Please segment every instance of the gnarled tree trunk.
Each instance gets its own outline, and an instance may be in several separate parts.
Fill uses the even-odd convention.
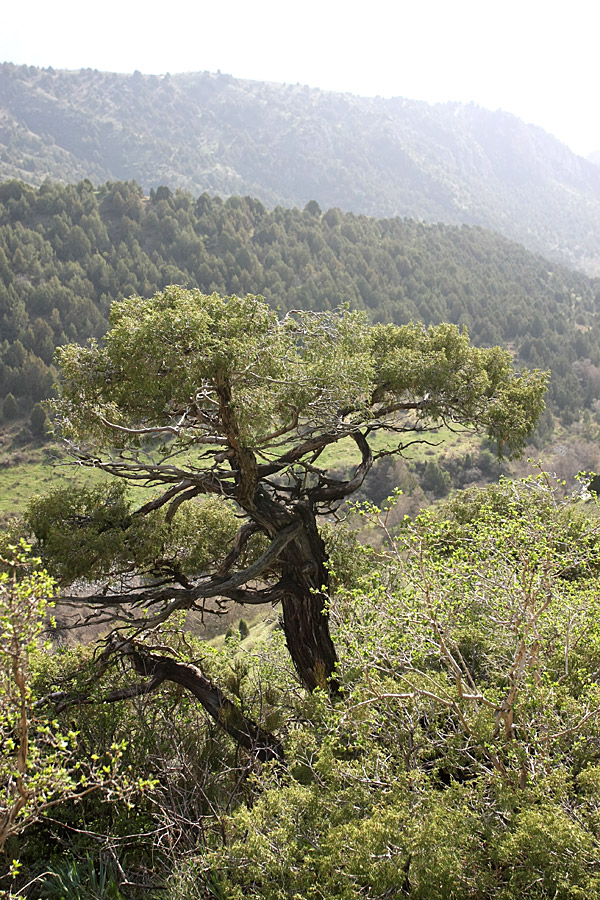
[[[286,547],[282,555],[283,571],[291,589],[282,598],[283,625],[288,649],[297,672],[304,686],[311,691],[318,687],[334,695],[340,688],[334,676],[337,659],[335,648],[329,631],[328,595],[329,575],[326,567],[327,555],[312,512],[307,506],[297,507],[296,513],[302,517],[303,527],[297,538]]]

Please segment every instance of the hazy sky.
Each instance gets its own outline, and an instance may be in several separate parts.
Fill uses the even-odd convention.
[[[70,0],[4,0],[0,29],[0,61],[72,69],[89,67],[108,71],[153,73],[220,70],[238,77],[301,84],[364,95],[399,96],[431,102],[451,100],[472,101],[491,109],[501,108],[549,130],[582,156],[600,148],[600,117],[598,113],[600,0],[360,0],[301,0],[103,0],[99,3]]]

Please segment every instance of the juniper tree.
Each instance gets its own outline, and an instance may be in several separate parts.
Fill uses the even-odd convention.
[[[133,623],[138,631],[162,624],[176,611],[218,609],[231,600],[246,605],[280,603],[287,647],[303,687],[336,690],[336,652],[329,630],[327,552],[317,523],[359,488],[378,456],[401,453],[439,425],[466,426],[488,434],[505,455],[518,454],[543,408],[544,376],[538,372],[515,374],[507,350],[472,348],[466,333],[451,325],[370,325],[362,314],[345,309],[332,312],[293,311],[281,318],[259,296],[223,297],[171,287],[149,299],[133,297],[112,306],[111,327],[103,341],[60,349],[61,385],[54,412],[63,437],[79,464],[106,472],[112,480],[105,488],[59,493],[33,504],[28,515],[42,552],[64,584],[83,577],[92,585],[83,599],[103,617]],[[227,700],[198,670],[174,673],[172,662],[121,638],[121,649],[129,654],[138,673],[148,676],[144,691],[166,679],[182,680],[217,719]],[[336,477],[325,460],[327,449],[344,441],[355,447],[355,466],[346,477]],[[135,506],[115,483],[156,489]],[[229,728],[236,738],[246,729],[247,745],[265,739],[251,722]],[[83,598],[65,596],[65,601],[81,604]],[[385,449],[375,438],[386,432]]]

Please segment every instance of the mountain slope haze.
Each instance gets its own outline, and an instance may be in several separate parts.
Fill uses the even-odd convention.
[[[0,176],[40,184],[47,178],[64,182],[136,179],[145,190],[164,184],[193,192],[254,195],[268,205],[303,206],[313,198],[326,207],[378,216],[405,216],[454,224],[473,224],[491,228],[548,257],[595,274],[600,273],[600,168],[574,154],[555,138],[509,114],[455,103],[433,105],[404,99],[364,98],[303,87],[242,80],[221,74],[123,75],[87,70],[72,72],[6,64],[0,66]]]

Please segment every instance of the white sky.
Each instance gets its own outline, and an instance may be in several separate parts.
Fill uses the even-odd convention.
[[[0,24],[0,61],[69,69],[89,67],[107,71],[154,73],[217,70],[243,78],[302,84],[365,95],[399,96],[431,102],[451,100],[473,101],[489,109],[501,108],[547,129],[583,156],[600,148],[599,84],[600,0],[344,0],[194,0],[103,0],[99,3],[73,0],[4,0]]]

